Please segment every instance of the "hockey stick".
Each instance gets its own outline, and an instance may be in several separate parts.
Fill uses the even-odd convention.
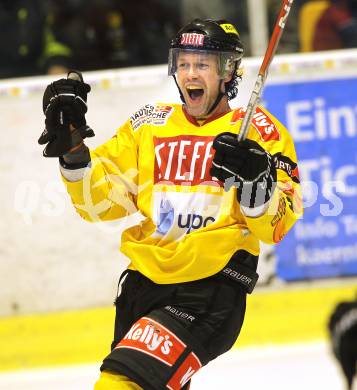
[[[270,64],[274,56],[287,20],[290,10],[294,0],[283,0],[283,3],[275,24],[273,32],[271,37],[259,71],[257,79],[248,103],[246,112],[241,125],[240,131],[237,137],[239,141],[243,141],[246,137],[258,104],[260,100],[264,85],[267,77]]]

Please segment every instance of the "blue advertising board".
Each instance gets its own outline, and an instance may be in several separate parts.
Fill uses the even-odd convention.
[[[277,267],[278,276],[287,281],[357,274],[357,78],[345,78],[275,84],[267,85],[264,92],[264,105],[288,128],[294,140],[298,158],[305,210],[303,218],[299,220],[293,229],[276,248],[278,260]]]

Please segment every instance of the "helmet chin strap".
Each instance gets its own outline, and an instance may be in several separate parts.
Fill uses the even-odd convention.
[[[219,92],[216,99],[213,104],[209,110],[206,115],[208,115],[212,113],[218,105],[223,97],[225,96],[225,93],[221,91],[223,80],[222,78],[220,81],[219,88]]]
[[[215,100],[211,107],[205,115],[205,116],[209,115],[213,112],[220,102],[221,100],[225,95],[225,93],[221,91],[223,79],[220,80],[219,88],[219,92],[216,99]],[[179,86],[175,75],[173,75],[174,80],[179,91],[181,101],[184,103],[186,103],[182,92]]]
[[[175,83],[179,91],[181,101],[184,103],[186,103],[183,95],[181,90],[179,86],[175,75],[173,73],[172,77],[173,76]]]

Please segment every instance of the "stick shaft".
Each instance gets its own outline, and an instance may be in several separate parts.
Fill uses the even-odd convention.
[[[243,119],[239,134],[238,135],[238,141],[243,141],[246,137],[254,115],[255,111],[260,99],[267,76],[270,64],[274,56],[287,20],[292,4],[294,0],[283,0],[281,9],[279,13],[275,24],[274,29],[267,48],[261,65],[259,71],[258,76],[248,103],[246,113]]]

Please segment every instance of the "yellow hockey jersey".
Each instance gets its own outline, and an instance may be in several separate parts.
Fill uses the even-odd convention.
[[[277,169],[278,185],[267,209],[262,216],[248,217],[242,211],[236,197],[236,188],[224,191],[224,184],[209,175],[214,153],[212,146],[214,137],[221,132],[231,132],[238,133],[244,112],[241,108],[200,124],[186,114],[181,104],[153,104],[148,104],[133,114],[111,139],[91,152],[91,164],[81,181],[71,182],[63,178],[74,205],[79,214],[88,221],[108,221],[124,217],[138,210],[144,217],[143,222],[124,231],[122,235],[121,250],[131,261],[130,268],[137,270],[157,283],[175,283],[195,280],[210,276],[220,271],[238,249],[243,249],[255,255],[259,255],[259,240],[269,243],[278,243],[301,215],[302,210],[295,150],[291,137],[282,124],[262,107],[258,107],[247,137],[256,141],[274,156]]]

